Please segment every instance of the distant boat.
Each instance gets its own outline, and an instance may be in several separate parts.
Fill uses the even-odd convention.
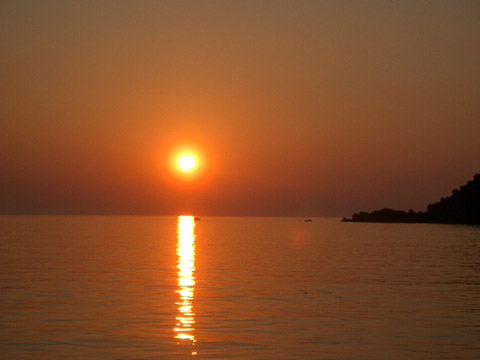
[[[198,217],[195,217],[194,220],[195,221],[199,221],[202,220]]]
[[[312,222],[312,219],[308,218],[309,219],[304,219],[304,222]]]

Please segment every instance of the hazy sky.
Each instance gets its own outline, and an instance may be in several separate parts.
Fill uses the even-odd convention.
[[[347,216],[356,211],[386,207],[421,210],[480,172],[480,3],[476,1],[57,1],[0,1],[0,214],[175,214],[188,212],[201,215],[262,215]],[[202,152],[208,168],[194,181],[186,182],[174,177],[167,164],[167,156],[180,144],[195,145]]]

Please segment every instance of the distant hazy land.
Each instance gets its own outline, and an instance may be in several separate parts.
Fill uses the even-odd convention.
[[[444,198],[442,197],[440,201],[432,204],[428,204],[426,212],[409,210],[408,212],[386,208],[370,212],[364,212],[354,213],[351,218],[343,218],[342,221],[347,222],[374,222],[397,223],[434,223],[457,224],[471,224],[480,225],[480,174],[476,174],[473,179],[458,189],[454,189],[451,196]]]

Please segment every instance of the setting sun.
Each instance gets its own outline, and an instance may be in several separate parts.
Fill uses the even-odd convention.
[[[168,175],[166,179],[170,187],[177,187],[183,191],[188,191],[204,187],[212,177],[211,155],[204,148],[196,144],[183,142],[185,143],[180,143],[173,147],[166,153],[165,162],[163,162],[163,166],[167,165]]]
[[[194,157],[190,154],[185,154],[181,156],[180,156],[177,164],[179,168],[183,171],[191,171],[195,168],[196,164],[196,161]]]

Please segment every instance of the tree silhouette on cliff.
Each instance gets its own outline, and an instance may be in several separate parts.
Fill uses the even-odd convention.
[[[440,201],[432,204],[428,204],[426,212],[416,212],[412,210],[407,212],[398,210],[387,209],[377,210],[370,213],[366,212],[354,213],[351,219],[343,218],[343,222],[383,222],[396,223],[400,222],[407,223],[437,223],[460,224],[469,224],[480,225],[480,174],[476,174],[473,179],[458,189],[454,189],[451,196],[444,198],[442,197]]]

